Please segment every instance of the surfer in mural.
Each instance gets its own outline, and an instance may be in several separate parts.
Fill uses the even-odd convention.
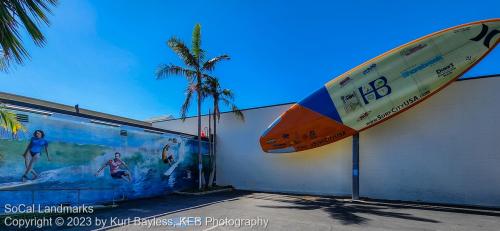
[[[131,182],[131,177],[129,169],[127,165],[121,159],[121,154],[118,152],[115,153],[115,158],[108,161],[97,171],[96,176],[98,176],[103,169],[107,166],[109,166],[110,172],[111,177],[114,179],[122,179],[128,182]],[[123,167],[127,169],[128,170],[122,170],[121,167]]]
[[[47,158],[49,162],[50,160],[48,149],[48,143],[45,139],[45,133],[41,130],[36,130],[33,134],[33,136],[30,141],[23,155],[25,161],[25,165],[26,169],[22,177],[23,182],[28,179],[28,175],[30,172],[33,176],[33,180],[38,178],[38,175],[34,169],[33,169],[35,164],[40,157],[42,150],[46,150],[45,151]]]
[[[170,148],[170,144],[166,144],[163,149],[162,152],[162,161],[166,164],[173,165],[175,161],[173,153],[171,149]]]
[[[173,144],[177,144],[177,141],[174,137],[173,139],[169,139],[169,143],[165,145],[162,151],[162,160],[164,163],[169,165],[169,167],[165,173],[164,172],[164,176],[169,177],[173,172],[175,170],[179,163],[176,161],[175,161],[173,149]]]

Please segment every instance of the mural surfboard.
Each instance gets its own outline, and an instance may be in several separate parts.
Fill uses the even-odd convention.
[[[286,153],[306,150],[322,146],[345,138],[376,125],[416,105],[442,89],[454,81],[475,65],[495,47],[500,41],[500,18],[469,23],[443,30],[423,37],[389,51],[360,65],[330,81],[312,94],[294,105],[276,119],[266,130],[260,138],[260,143],[263,150],[270,153]]]
[[[37,180],[29,180],[22,182],[23,181],[17,182],[12,182],[4,183],[0,183],[0,190],[3,189],[10,189],[34,184],[39,183]]]
[[[170,167],[164,174],[164,176],[170,176],[177,167],[179,163],[180,162],[176,162],[171,166]]]

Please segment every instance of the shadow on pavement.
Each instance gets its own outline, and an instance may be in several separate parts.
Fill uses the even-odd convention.
[[[411,214],[391,211],[383,211],[390,208],[386,206],[345,202],[332,197],[321,197],[299,196],[295,196],[276,194],[268,194],[261,196],[257,195],[246,196],[248,197],[258,199],[271,200],[290,204],[292,205],[279,206],[265,205],[259,206],[266,208],[291,209],[306,210],[322,210],[330,215],[331,218],[337,220],[345,225],[356,224],[362,224],[366,223],[371,219],[361,216],[361,214],[372,214],[372,215],[402,219],[434,223],[440,223],[439,221],[431,219],[418,217]]]
[[[407,211],[410,209],[417,210],[424,210],[441,212],[500,217],[500,209],[460,206],[455,206],[438,204],[420,203],[393,202],[387,201],[366,199],[362,201],[352,201],[335,197],[321,196],[308,196],[279,194],[255,193],[246,197],[282,202],[292,204],[288,206],[275,206],[263,205],[259,207],[272,208],[294,209],[305,210],[322,210],[328,213],[330,217],[341,222],[343,224],[363,224],[369,221],[369,219],[359,215],[364,214],[370,214],[378,216],[410,220],[433,223],[440,223],[440,221],[432,219],[418,217],[412,214],[392,211],[387,210],[403,209]]]

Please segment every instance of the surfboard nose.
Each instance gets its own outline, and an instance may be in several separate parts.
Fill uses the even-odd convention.
[[[300,151],[324,145],[355,134],[356,131],[330,118],[303,106],[299,104],[294,104],[293,106],[274,121],[262,135],[260,138],[260,144],[264,152],[273,153],[287,153]]]

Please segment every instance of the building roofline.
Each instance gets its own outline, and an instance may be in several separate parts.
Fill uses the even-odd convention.
[[[496,78],[500,77],[500,74],[493,74],[491,75],[486,75],[474,77],[460,78],[455,81],[459,81],[474,80],[478,79],[493,78],[497,77]]]
[[[239,110],[241,111],[246,111],[259,109],[271,107],[282,106],[287,105],[294,104],[297,102],[287,102],[289,103],[284,103],[269,105],[254,107],[242,109]],[[171,119],[167,119],[163,120],[155,121],[153,123],[159,122],[172,121],[177,120],[181,120],[181,118],[175,118]],[[221,114],[231,113],[234,111],[224,111],[226,112],[221,112]],[[198,116],[196,116],[188,116],[184,119],[194,118]],[[208,116],[208,114],[203,114],[200,116]]]
[[[163,129],[152,126],[152,123],[104,113],[99,112],[86,109],[79,108],[78,113],[75,108],[75,107],[43,100],[2,92],[0,92],[0,101],[1,103],[37,109],[58,113],[102,121],[146,129],[165,133],[169,133],[192,137],[198,137],[191,134],[168,130]]]
[[[483,79],[487,78],[491,78],[500,77],[500,74],[495,74],[491,75],[487,75],[474,77],[460,78],[456,80],[457,82],[469,80]],[[290,102],[286,103],[283,103],[271,105],[262,106],[254,107],[243,109],[240,110],[242,111],[253,110],[265,108],[272,107],[287,105],[297,103],[295,102]],[[182,118],[175,118],[173,119],[169,119],[154,121],[153,123],[169,121],[179,120]],[[232,111],[224,111],[226,112],[221,112],[221,114],[230,113],[234,112]],[[196,117],[198,116],[189,116],[185,118],[187,119]],[[203,114],[200,116],[208,116],[208,114]]]

